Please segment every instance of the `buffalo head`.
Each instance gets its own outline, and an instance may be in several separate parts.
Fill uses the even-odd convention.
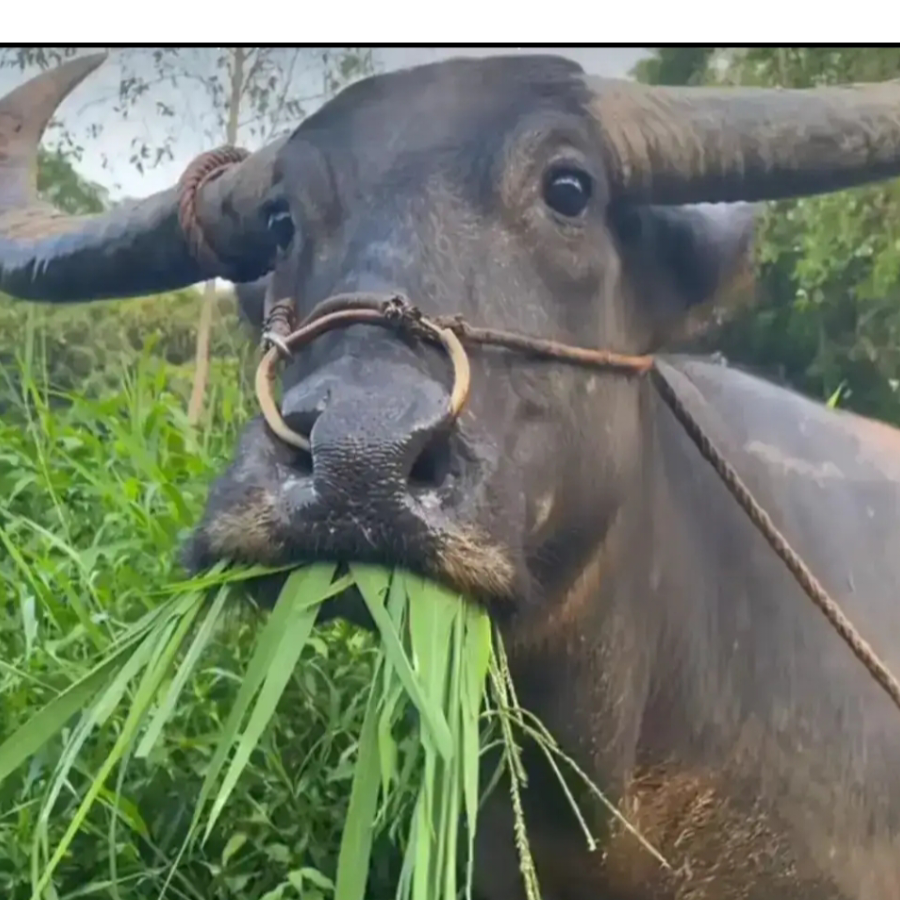
[[[802,91],[648,87],[586,76],[578,65],[560,58],[525,56],[448,61],[368,78],[344,90],[292,132],[207,183],[198,194],[197,213],[207,240],[222,263],[221,276],[249,284],[248,314],[267,274],[275,296],[292,298],[301,317],[330,295],[352,291],[401,292],[427,314],[462,313],[471,323],[629,353],[653,352],[676,332],[693,309],[721,294],[747,266],[753,222],[748,207],[724,205],[834,190],[900,173],[900,87],[893,84]],[[577,576],[640,473],[642,385],[633,379],[523,358],[488,348],[472,350],[472,396],[460,421],[441,430],[450,388],[446,361],[437,350],[376,327],[356,325],[321,337],[286,367],[282,385],[282,414],[293,429],[309,436],[310,455],[280,443],[260,418],[247,425],[230,469],[215,483],[187,555],[195,568],[222,558],[276,564],[320,558],[402,564],[476,595],[498,613],[542,614]],[[69,218],[35,201],[32,169],[37,142],[57,103],[102,60],[86,56],[44,74],[10,94],[0,106],[0,288],[22,299],[67,302],[145,294],[194,283],[206,276],[179,227],[175,188],[93,218]]]

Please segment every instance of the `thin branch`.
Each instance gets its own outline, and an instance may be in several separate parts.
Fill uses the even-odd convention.
[[[293,82],[294,69],[300,53],[301,48],[296,47],[290,61],[287,72],[283,80],[283,88],[279,99],[277,108],[272,115],[271,120],[270,132],[275,131],[280,123],[280,118],[284,111],[288,89]]]

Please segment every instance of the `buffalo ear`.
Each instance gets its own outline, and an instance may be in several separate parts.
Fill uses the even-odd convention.
[[[271,276],[270,274],[255,281],[235,284],[235,294],[237,299],[239,316],[241,320],[245,322],[256,332],[261,332],[265,313],[264,309],[266,292]]]
[[[754,265],[754,241],[755,209],[752,204],[701,204],[675,207],[645,206],[616,210],[611,216],[611,225],[619,243],[626,275],[649,335],[649,349],[653,350],[674,339],[693,336],[721,322],[752,296]]]

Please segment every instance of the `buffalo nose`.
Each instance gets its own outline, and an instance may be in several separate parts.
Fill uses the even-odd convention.
[[[449,404],[449,395],[443,386],[415,371],[405,372],[392,371],[389,378],[372,379],[369,384],[348,383],[335,373],[312,376],[286,392],[283,405],[283,415],[288,425],[309,438],[312,485],[316,495],[323,500],[399,501],[418,490],[439,487],[449,473],[449,450],[447,441],[441,439]]]

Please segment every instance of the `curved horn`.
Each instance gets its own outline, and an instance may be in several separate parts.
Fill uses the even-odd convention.
[[[60,102],[107,58],[105,53],[77,58],[36,76],[0,100],[0,290],[15,297],[53,302],[71,302],[142,295],[174,289],[217,275],[236,281],[251,281],[267,272],[275,248],[259,211],[272,182],[274,159],[284,140],[276,141],[204,184],[197,193],[195,208],[205,238],[223,264],[223,271],[202,271],[179,225],[177,188],[164,191],[95,216],[68,216],[36,198],[37,149],[44,129]]]
[[[647,86],[625,81],[588,77],[590,111],[600,124],[608,153],[611,182],[617,196],[636,202],[670,204],[769,200],[834,191],[900,175],[900,81],[807,89],[668,87]]]

